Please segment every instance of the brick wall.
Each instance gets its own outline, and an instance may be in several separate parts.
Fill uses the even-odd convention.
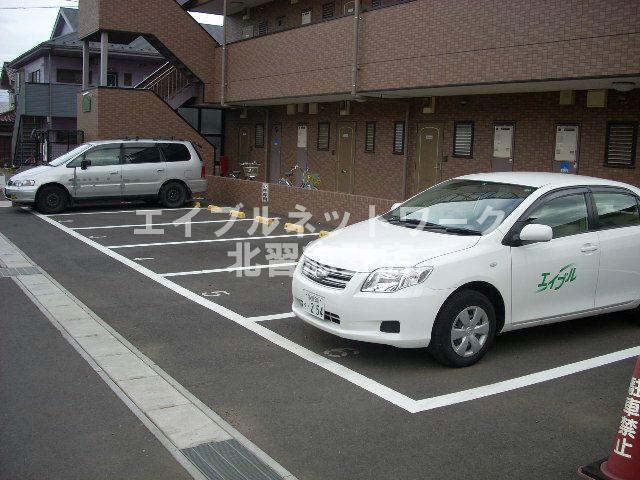
[[[370,208],[374,209],[375,214],[380,214],[389,210],[394,201],[376,198],[343,194],[334,192],[309,190],[273,184],[269,184],[269,200],[266,204],[261,201],[262,182],[242,180],[222,177],[207,176],[208,184],[206,198],[214,203],[233,206],[242,204],[246,211],[256,207],[268,206],[270,216],[274,214],[287,215],[291,212],[297,212],[296,205],[302,206],[312,214],[311,224],[329,224],[335,226],[344,218],[345,211],[349,213],[348,218],[350,224],[370,217]],[[331,216],[328,222],[325,216],[325,212],[331,214],[335,211],[340,216],[337,221]]]
[[[214,90],[213,83],[219,74],[219,65],[213,61],[213,52],[218,46],[217,42],[186,12],[173,0],[149,0],[141,1],[119,0],[79,0],[79,21],[78,32],[80,39],[93,34],[99,30],[118,32],[112,36],[112,41],[118,41],[118,36],[125,32],[137,33],[146,36],[148,40],[155,44],[155,39],[171,52],[169,56],[174,56],[198,77],[205,86],[204,92],[205,100],[212,102],[218,100],[218,89]],[[126,41],[131,41],[133,37],[127,36]]]
[[[607,121],[640,121],[640,89],[624,94],[610,90],[606,108],[586,108],[586,91],[577,91],[574,106],[559,106],[559,92],[483,95],[460,97],[437,97],[435,114],[421,114],[421,99],[411,99],[406,102],[383,102],[372,100],[362,103],[352,102],[352,115],[339,116],[337,103],[321,104],[318,115],[300,114],[288,116],[283,106],[269,107],[269,124],[279,123],[282,127],[282,151],[281,174],[295,165],[296,154],[297,124],[302,123],[308,124],[308,157],[310,170],[320,174],[322,190],[336,190],[337,166],[337,124],[342,121],[355,122],[357,127],[354,194],[391,199],[402,199],[404,156],[392,154],[393,128],[395,121],[404,121],[408,103],[410,115],[407,150],[407,194],[416,193],[416,180],[413,174],[417,159],[416,148],[417,127],[419,123],[441,123],[444,128],[442,150],[445,157],[440,176],[441,180],[465,174],[491,171],[491,162],[494,122],[515,122],[514,168],[518,171],[552,171],[555,145],[555,127],[557,123],[577,123],[581,125],[579,173],[613,179],[640,185],[640,164],[633,169],[604,167],[604,158]],[[237,168],[238,144],[238,130],[241,124],[249,127],[252,143],[256,123],[265,123],[265,109],[249,109],[247,119],[239,119],[239,110],[228,110],[226,121],[225,153],[229,156],[233,169]],[[454,121],[475,121],[474,158],[456,158],[452,156],[452,146]],[[326,121],[330,122],[330,151],[317,151],[317,124]],[[376,121],[375,151],[371,154],[364,151],[365,125],[367,121]],[[254,148],[250,153],[250,159],[262,163],[260,179],[265,179],[266,153],[265,148]]]
[[[89,90],[88,93],[91,97],[91,112],[82,112],[82,93],[78,94],[77,121],[78,129],[85,131],[85,141],[123,138],[129,136],[135,136],[146,138],[172,137],[191,141],[199,145],[198,150],[204,162],[208,173],[213,173],[214,148],[195,130],[154,93],[149,90],[144,90],[102,87]]]

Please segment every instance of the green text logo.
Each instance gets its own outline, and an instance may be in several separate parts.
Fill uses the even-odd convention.
[[[538,289],[537,292],[549,291],[553,290],[556,291],[562,288],[566,284],[576,281],[576,269],[575,264],[569,264],[560,269],[560,270],[553,278],[551,272],[546,272],[541,274],[541,282],[537,285]]]

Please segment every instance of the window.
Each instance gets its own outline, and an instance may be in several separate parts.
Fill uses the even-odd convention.
[[[259,36],[264,35],[268,33],[268,25],[267,20],[264,20],[260,21],[257,28],[258,28],[258,34]]]
[[[170,162],[187,161],[191,159],[191,156],[188,149],[186,145],[179,143],[162,143],[158,144],[164,155],[165,161]]]
[[[322,6],[322,18],[323,20],[332,18],[334,17],[335,9],[335,4],[334,2],[330,2],[328,3],[324,3]]]
[[[607,132],[605,152],[605,165],[612,166],[620,166],[633,167],[635,164],[635,159],[637,143],[638,126],[638,122],[609,122],[607,125]]]
[[[285,28],[286,26],[286,18],[285,16],[281,16],[281,17],[276,18],[275,25],[276,23],[276,30],[280,30]]]
[[[366,122],[365,137],[365,152],[373,152],[375,148],[375,128],[376,126],[375,122]]]
[[[263,148],[265,143],[265,128],[264,124],[256,124],[254,133],[255,135],[255,147],[258,148]]]
[[[132,86],[132,74],[130,73],[124,73],[123,76],[123,85],[128,87]]]
[[[640,213],[637,199],[633,195],[615,192],[594,192],[593,196],[596,204],[598,215],[598,229],[604,229],[617,228],[640,225]]]
[[[57,69],[56,74],[56,80],[58,83],[81,84],[82,82],[82,70],[61,69]]]
[[[311,24],[312,15],[312,11],[310,10],[306,10],[308,11],[303,11],[301,14],[301,25]]]
[[[330,134],[330,123],[326,122],[319,122],[318,125],[317,150],[329,150]]]
[[[80,166],[81,160],[86,160],[91,162],[91,166],[95,167],[98,166],[107,166],[118,165],[120,162],[120,146],[118,143],[117,145],[113,145],[98,147],[90,151],[72,162],[75,166]],[[78,165],[75,165],[76,161]]]
[[[133,144],[125,144],[123,150],[123,164],[135,164],[158,163],[162,161],[159,150],[155,144],[149,143],[137,143]]]
[[[453,154],[454,157],[472,157],[473,153],[474,126],[473,122],[455,122],[454,125]]]
[[[553,231],[553,238],[559,238],[586,232],[588,231],[588,217],[586,201],[584,194],[576,194],[555,198],[548,201],[537,208],[530,216],[527,220],[527,224],[538,224],[550,226]]]
[[[399,121],[394,123],[393,154],[404,154],[404,139],[405,125],[404,121]]]
[[[31,72],[30,71],[29,78],[29,82],[38,83],[40,83],[41,78],[40,74],[41,72],[38,68],[38,70]]]
[[[112,87],[117,87],[119,83],[118,80],[118,73],[116,72],[108,72],[107,75],[107,86]]]

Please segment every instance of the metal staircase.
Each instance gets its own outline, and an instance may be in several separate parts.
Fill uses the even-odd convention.
[[[201,82],[193,75],[168,61],[134,88],[152,90],[175,110],[193,98],[200,96],[201,88]]]

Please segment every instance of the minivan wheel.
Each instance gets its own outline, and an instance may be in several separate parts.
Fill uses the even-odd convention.
[[[55,214],[60,213],[67,208],[69,200],[67,192],[61,187],[54,185],[50,185],[42,188],[38,193],[36,201],[36,207],[38,211],[47,214]]]
[[[435,360],[444,365],[454,367],[464,367],[472,365],[480,360],[491,346],[496,333],[496,316],[494,307],[488,298],[481,293],[473,290],[464,290],[455,294],[447,300],[438,314],[433,328],[431,341],[428,349]]]
[[[159,196],[160,202],[165,208],[178,208],[183,206],[187,199],[187,192],[185,187],[180,183],[174,181],[163,186]]]

